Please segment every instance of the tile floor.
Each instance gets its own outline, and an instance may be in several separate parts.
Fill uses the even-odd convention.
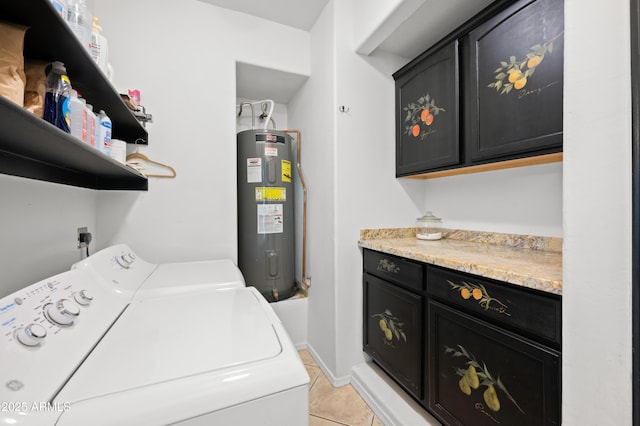
[[[338,425],[349,426],[383,426],[383,424],[376,416],[351,385],[335,388],[330,383],[307,350],[300,350],[299,353],[310,377],[310,426],[334,426]]]

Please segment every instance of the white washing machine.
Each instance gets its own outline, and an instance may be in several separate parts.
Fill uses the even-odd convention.
[[[230,259],[153,264],[142,259],[126,244],[118,244],[104,249],[73,265],[71,269],[86,268],[111,282],[118,291],[132,295],[136,298],[147,298],[197,290],[215,288],[220,290],[245,287],[245,282],[242,273]]]
[[[230,286],[221,289],[213,285],[178,291],[152,292],[145,298],[142,283],[133,290],[103,278],[96,271],[101,268],[77,267],[72,270],[41,281],[0,300],[0,423],[20,425],[227,425],[308,425],[308,396],[309,378],[297,352],[277,317],[265,299],[252,287]],[[151,273],[134,260],[126,270],[148,279]],[[136,285],[132,280],[125,285]]]

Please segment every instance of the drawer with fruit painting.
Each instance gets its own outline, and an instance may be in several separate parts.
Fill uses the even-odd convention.
[[[428,300],[428,319],[429,337],[425,378],[428,384],[426,406],[443,424],[484,426],[501,424],[524,426],[560,424],[560,352],[545,346],[433,300]]]
[[[437,299],[488,321],[499,325],[517,333],[549,345],[557,349],[561,343],[561,296],[538,291],[443,268],[428,265],[427,270],[427,293],[430,298]]]
[[[424,287],[423,284],[423,264],[411,260],[388,254],[364,249],[363,254],[364,271],[376,276],[415,291],[422,291]]]

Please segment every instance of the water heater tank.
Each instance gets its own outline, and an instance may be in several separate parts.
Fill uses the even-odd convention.
[[[256,287],[269,302],[285,299],[295,294],[297,288],[295,280],[294,223],[294,201],[293,197],[291,137],[285,132],[261,130],[249,130],[238,133],[237,138],[238,258],[238,265],[244,276],[247,284]]]

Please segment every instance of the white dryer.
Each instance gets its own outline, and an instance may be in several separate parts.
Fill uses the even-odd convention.
[[[124,293],[133,295],[137,298],[147,298],[155,296],[192,291],[202,289],[225,289],[246,287],[242,273],[230,259],[218,259],[214,260],[155,264],[142,260],[127,244],[118,244],[104,249],[73,265],[71,269],[90,269],[99,276],[104,278],[113,284],[115,289]]]
[[[32,285],[0,300],[0,407],[0,423],[20,425],[219,425],[308,425],[308,396],[309,378],[296,350],[271,307],[254,288],[241,286],[221,290],[215,286],[206,286],[185,291],[156,292],[145,298],[140,284],[134,292],[101,277],[94,268],[79,267]],[[144,275],[149,271],[143,267],[132,266],[136,274]]]

